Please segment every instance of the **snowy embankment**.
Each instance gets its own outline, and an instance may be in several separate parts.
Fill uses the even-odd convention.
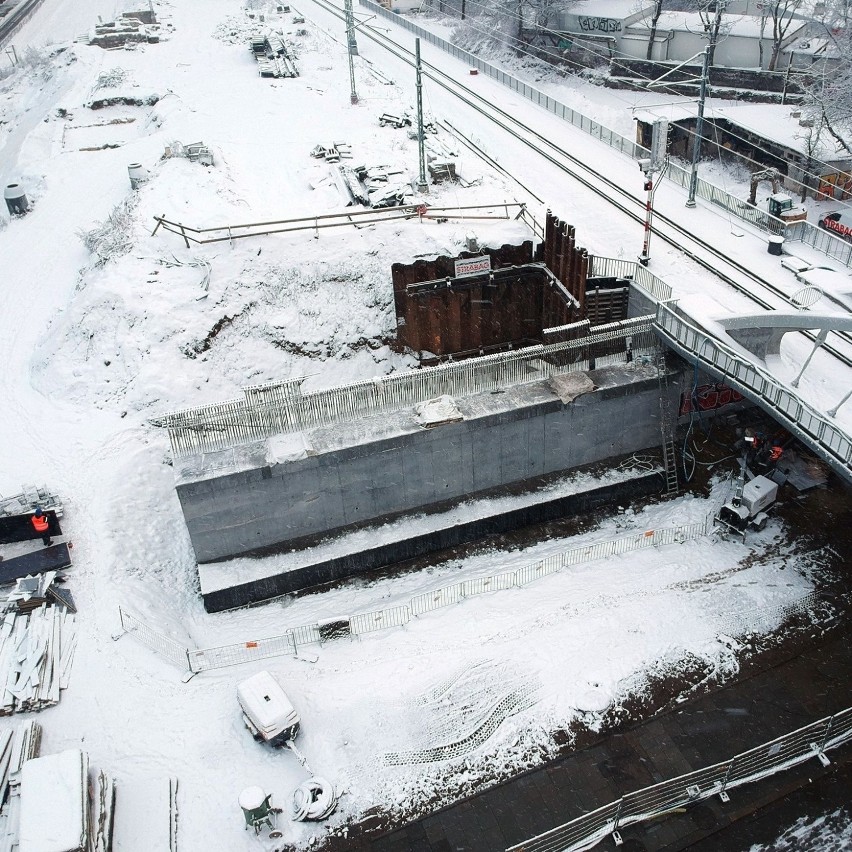
[[[721,637],[731,612],[775,612],[814,588],[806,563],[785,558],[777,525],[744,545],[703,540],[574,567],[531,586],[479,597],[358,642],[335,641],[304,655],[207,673],[190,681],[129,636],[115,641],[118,604],[125,605],[154,629],[191,648],[249,641],[325,617],[379,608],[462,578],[506,571],[586,541],[704,518],[715,502],[692,497],[612,518],[578,540],[553,540],[514,553],[488,550],[462,560],[212,617],[202,612],[191,548],[176,496],[167,439],[146,420],[171,409],[229,398],[247,384],[307,374],[306,387],[326,386],[412,366],[387,345],[394,332],[390,264],[459,251],[469,230],[490,246],[531,237],[517,222],[407,222],[228,241],[188,249],[172,233],[151,234],[156,214],[199,227],[288,218],[342,210],[312,147],[345,138],[359,161],[416,168],[416,148],[403,131],[377,127],[377,115],[409,106],[414,87],[396,88],[357,64],[360,105],[351,108],[345,58],[340,45],[312,26],[279,21],[296,46],[300,78],[260,80],[245,41],[253,28],[233,0],[197,0],[155,7],[166,27],[163,41],[131,51],[105,51],[75,43],[41,47],[57,31],[66,39],[112,12],[110,4],[45,2],[15,42],[36,48],[40,61],[20,64],[3,78],[2,178],[24,183],[34,209],[0,230],[4,273],[0,339],[4,461],[0,491],[14,494],[25,481],[45,482],[63,496],[75,563],[70,582],[80,612],[77,656],[69,687],[60,704],[41,714],[44,754],[79,747],[118,781],[117,849],[139,849],[140,802],[128,791],[148,778],[180,778],[180,847],[183,851],[256,849],[236,804],[241,788],[261,784],[281,806],[306,774],[293,757],[257,746],[242,725],[235,698],[235,683],[264,667],[279,673],[304,724],[299,744],[314,769],[338,784],[344,793],[333,827],[375,808],[404,814],[535,764],[556,751],[556,731],[599,726],[654,681],[687,671],[686,682],[725,678],[737,670],[737,655]],[[510,714],[477,749],[440,764],[391,764],[384,756],[451,744],[492,716],[509,688],[519,697]],[[432,203],[491,204],[512,198],[513,189],[464,153],[458,170],[478,186],[433,188]],[[203,141],[215,153],[213,168],[162,155],[173,141]],[[306,846],[324,827],[283,824],[286,841]],[[138,161],[152,173],[149,182],[132,194],[126,167]],[[97,111],[86,105],[105,94],[130,101]]]

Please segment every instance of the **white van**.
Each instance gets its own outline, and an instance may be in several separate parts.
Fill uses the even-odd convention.
[[[263,671],[238,684],[237,691],[238,701],[243,712],[243,719],[247,727],[257,741],[268,743],[273,746],[282,747],[289,741],[295,740],[300,724],[300,719],[277,679],[269,671]]]
[[[820,219],[818,223],[819,227],[828,230],[849,242],[852,242],[852,212],[835,211],[827,214]]]

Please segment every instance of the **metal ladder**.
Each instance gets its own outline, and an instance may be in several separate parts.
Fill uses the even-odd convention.
[[[676,427],[676,422],[668,392],[669,386],[665,349],[661,346],[657,353],[657,360],[656,364],[658,377],[660,414],[660,426],[662,438],[662,446],[666,493],[672,495],[678,493],[679,488],[676,453],[674,443]]]

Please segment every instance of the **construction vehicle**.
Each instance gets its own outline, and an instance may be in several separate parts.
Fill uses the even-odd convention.
[[[768,210],[769,214],[786,222],[804,221],[807,217],[807,213],[804,207],[794,205],[792,196],[785,193],[780,192],[783,176],[777,169],[771,168],[752,173],[750,186],[749,203],[756,206],[757,185],[764,180],[771,182],[773,194],[768,197]]]
[[[768,198],[768,212],[773,216],[787,223],[799,221],[805,221],[807,218],[807,212],[803,206],[794,206],[792,197],[785,193],[775,193]]]
[[[760,435],[748,430],[743,439],[744,450],[740,461],[741,469],[734,496],[721,507],[714,520],[717,525],[744,538],[748,529],[763,530],[769,517],[767,511],[777,500],[778,484],[769,476],[762,473],[755,475],[750,467],[762,468],[769,475],[784,451],[781,446],[764,441]]]

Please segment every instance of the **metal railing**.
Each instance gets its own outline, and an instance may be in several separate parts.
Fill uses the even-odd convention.
[[[179,411],[151,420],[154,424],[168,428],[172,449],[176,457],[219,450],[281,434],[318,426],[349,421],[401,409],[444,395],[463,397],[541,381],[556,375],[589,369],[593,358],[597,367],[622,361],[629,346],[634,354],[652,353],[658,345],[652,326],[652,315],[595,327],[591,335],[566,342],[533,346],[506,353],[498,353],[380,377],[305,394],[300,390],[300,380],[272,383],[244,388],[244,398]]]
[[[657,308],[656,328],[665,342],[690,362],[698,362],[712,374],[719,375],[728,384],[753,402],[770,411],[773,417],[848,480],[852,481],[852,438],[825,416],[816,411],[799,397],[770,375],[723,345],[706,332],[689,323],[669,305],[660,302]]]
[[[371,0],[359,0],[360,4],[375,14],[388,19],[452,56],[477,69],[523,97],[604,143],[636,160],[650,156],[650,150],[615,132],[486,61],[446,40],[402,16],[394,13]],[[699,177],[696,186],[696,196],[722,208],[729,213],[773,235],[783,235],[791,241],[802,241],[847,266],[852,266],[852,246],[807,222],[786,223],[742,199]],[[684,189],[688,189],[691,170],[670,160],[665,176]]]
[[[837,747],[852,738],[852,707],[737,755],[728,760],[631,793],[592,812],[509,848],[506,852],[573,852],[590,848],[609,834],[630,824],[661,816],[743,784],[758,780],[816,757],[822,759],[825,751]]]
[[[672,288],[662,279],[655,275],[640,263],[617,258],[610,258],[591,255],[590,260],[590,266],[589,277],[609,277],[629,279],[636,285],[640,287],[657,302],[672,300],[673,293]]]
[[[798,222],[787,225],[784,235],[788,241],[800,241],[815,248],[819,252],[840,262],[847,266],[852,266],[852,242],[848,242],[829,232],[806,222]]]
[[[420,594],[395,607],[340,617],[331,621],[345,625],[343,633],[358,636],[407,624],[412,619],[481,594],[521,587],[570,566],[649,548],[694,540],[707,534],[713,527],[713,513],[696,523],[639,532],[574,548],[508,572],[469,579]],[[193,672],[200,672],[278,656],[296,655],[300,646],[307,644],[321,644],[326,638],[320,625],[312,624],[291,628],[281,635],[204,649],[189,650],[148,628],[120,606],[120,617],[125,630],[170,661]],[[742,624],[747,624],[748,618],[744,612]]]

